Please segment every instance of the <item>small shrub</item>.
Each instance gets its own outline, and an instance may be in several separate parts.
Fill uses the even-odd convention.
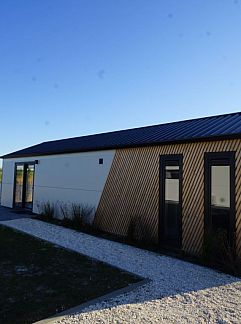
[[[205,234],[204,238],[203,247],[202,260],[204,263],[214,265],[226,272],[236,275],[241,275],[241,260],[237,257],[235,252],[235,248],[229,244],[226,231],[220,230],[216,231],[210,231]]]
[[[88,204],[81,204],[81,213],[83,218],[83,222],[86,224],[90,224],[89,225],[93,223],[94,221],[95,212],[95,208],[92,206]]]
[[[79,229],[83,228],[83,224],[84,224],[83,220],[82,211],[81,205],[76,203],[72,203],[71,208],[71,220],[73,227]]]
[[[65,227],[70,227],[71,229],[72,225],[72,219],[65,217],[61,220],[61,225]]]
[[[50,201],[45,201],[47,202],[43,202],[37,207],[40,209],[40,213],[41,217],[45,219],[50,221],[54,219],[55,215],[55,206],[54,204],[49,202]]]
[[[61,202],[58,202],[59,211],[60,211],[62,218],[59,222],[60,222],[62,226],[73,228],[79,230],[86,230],[90,231],[94,230],[93,226],[92,225],[92,219],[90,219],[93,214],[93,218],[94,216],[94,207],[91,206],[87,204],[83,204],[75,203],[69,204]]]
[[[154,243],[152,237],[152,232],[150,226],[145,222],[142,220],[141,220],[139,225],[139,229],[138,229],[140,240],[140,244],[145,247],[149,247],[154,246]]]
[[[128,227],[127,232],[126,238],[128,242],[135,242],[136,240],[136,231],[138,219],[135,215],[135,217],[131,217]]]
[[[150,247],[154,247],[154,244],[152,240],[152,233],[150,227],[148,226],[147,225],[143,216],[138,216],[140,217],[134,216],[136,217],[132,217],[129,223],[129,224],[126,237],[127,242],[132,243],[141,247],[146,247],[146,248]]]
[[[92,205],[75,203],[69,204],[57,201],[56,205],[52,203],[48,202],[44,202],[40,203],[38,201],[36,205],[40,215],[38,218],[52,223],[56,223],[65,227],[71,228],[89,233],[97,233],[100,231],[94,225],[95,209]],[[58,220],[53,218],[60,213],[62,217]],[[58,210],[55,208],[58,207]]]
[[[61,221],[62,225],[66,227],[71,227],[72,222],[71,215],[68,205],[63,203],[60,203],[59,206],[60,211],[63,217]]]
[[[94,213],[94,207],[91,206],[87,204],[84,204],[72,203],[71,208],[71,218],[74,228],[81,229],[89,229],[92,227],[92,223],[90,219],[90,218]]]

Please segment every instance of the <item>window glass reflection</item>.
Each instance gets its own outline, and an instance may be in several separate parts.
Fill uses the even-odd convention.
[[[24,168],[24,166],[23,165],[19,165],[16,167],[15,184],[15,203],[18,204],[22,202],[23,186]]]
[[[179,201],[179,166],[166,166],[165,169],[165,200],[178,203]]]
[[[230,166],[212,166],[211,169],[211,205],[215,207],[224,207],[229,208],[230,206]]]
[[[34,165],[29,165],[27,166],[26,175],[26,189],[25,206],[27,208],[31,208],[33,199],[33,190],[34,172]]]

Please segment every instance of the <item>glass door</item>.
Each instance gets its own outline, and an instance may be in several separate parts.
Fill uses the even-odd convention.
[[[177,248],[181,247],[182,223],[182,156],[178,155],[168,155],[164,156],[161,156],[160,175],[160,210],[159,229],[159,233],[160,243],[169,247],[173,247]]]
[[[34,177],[34,164],[28,164],[26,165],[25,186],[25,197],[24,201],[25,205],[24,207],[28,209],[32,209],[33,205],[33,195]]]
[[[211,231],[216,232],[218,231],[225,235],[228,241],[231,245],[233,244],[235,225],[235,156],[233,152],[206,153],[205,160],[205,232]]]
[[[34,182],[35,164],[33,163],[16,163],[15,170],[15,178],[14,203],[14,207],[17,208],[23,208],[32,210],[33,204],[33,198]]]
[[[24,175],[24,164],[16,164],[15,173],[15,182],[14,199],[14,207],[21,208],[22,206],[23,191]]]

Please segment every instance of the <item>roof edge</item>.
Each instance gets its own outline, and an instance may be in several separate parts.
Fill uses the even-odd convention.
[[[48,152],[41,154],[20,154],[20,155],[12,153],[1,156],[0,157],[0,158],[4,159],[21,158],[29,157],[44,156],[59,155],[68,154],[81,153],[88,152],[113,150],[131,148],[143,147],[154,146],[164,145],[181,144],[186,144],[198,142],[208,142],[215,141],[228,140],[241,139],[241,133],[237,133],[239,134],[233,134],[203,137],[196,138],[190,139],[183,139],[172,141],[163,141],[153,143],[153,142],[143,144],[129,145],[111,146],[103,148],[97,148],[81,150],[69,150],[47,153]],[[203,118],[207,118],[209,117],[205,117]]]
[[[45,143],[49,143],[61,141],[68,140],[76,139],[81,137],[82,138],[92,136],[102,135],[109,134],[117,133],[125,131],[129,131],[133,130],[149,128],[159,126],[179,123],[192,121],[203,120],[217,117],[217,118],[236,115],[238,114],[241,115],[241,112],[239,111],[236,112],[233,112],[229,113],[214,115],[202,117],[189,118],[181,120],[164,122],[165,123],[152,124],[154,125],[139,126],[131,128],[127,128],[118,130],[109,131],[99,132],[101,133],[88,134],[81,136],[67,137],[67,138],[51,140],[49,141],[45,141],[41,143],[37,144],[37,145]]]

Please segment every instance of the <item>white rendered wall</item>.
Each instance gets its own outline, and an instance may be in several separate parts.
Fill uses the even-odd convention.
[[[2,179],[1,198],[1,204],[4,206],[8,207],[12,207],[13,193],[13,189],[14,169],[14,163],[9,160],[3,160],[2,170],[3,169],[4,170],[2,175]]]
[[[3,162],[3,173],[2,186],[1,205],[8,207],[13,207],[14,170],[16,162],[25,162],[38,160],[40,162],[35,165],[35,169],[33,207],[33,212],[38,213],[38,207],[39,203],[49,201],[55,203],[59,202],[68,203],[73,202],[87,204],[97,208],[115,153],[115,150],[110,150],[106,151],[100,151],[58,155],[41,156],[13,159],[5,159]],[[103,158],[103,164],[99,164],[99,158]]]

